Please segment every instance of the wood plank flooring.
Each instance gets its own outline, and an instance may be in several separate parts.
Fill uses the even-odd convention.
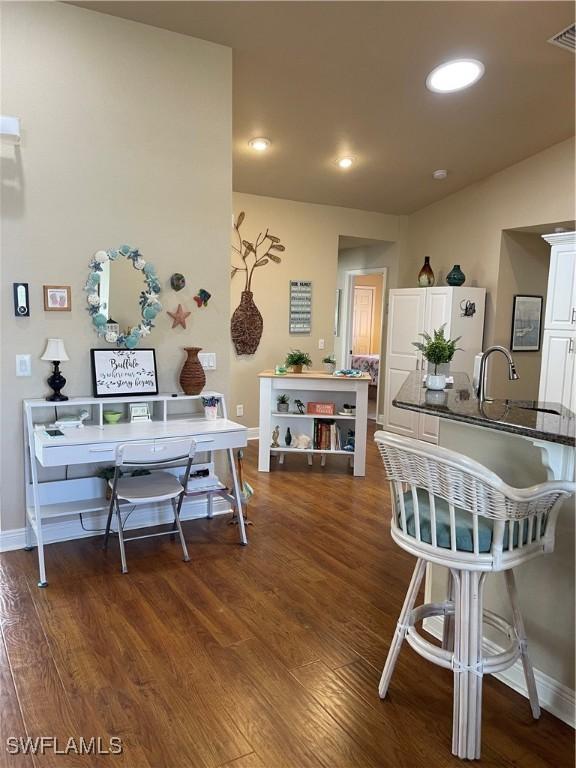
[[[286,455],[286,464],[263,476],[256,472],[256,443],[247,450],[247,477],[257,492],[250,505],[249,547],[238,547],[236,530],[225,517],[184,523],[192,562],[182,563],[179,545],[165,538],[128,544],[129,575],[121,575],[116,544],[104,555],[96,538],[48,546],[49,589],[37,589],[36,554],[19,551],[0,555],[0,768],[123,766],[127,768],[424,768],[462,765],[450,754],[452,676],[403,648],[387,701],[378,700],[377,684],[414,562],[390,541],[388,492],[379,458],[370,441],[366,479],[351,477],[344,457],[329,457],[326,467],[307,467],[304,456]],[[540,722],[532,721],[527,700],[493,679],[485,678],[482,766],[541,768],[574,765],[574,731],[544,711]],[[8,755],[4,745],[8,736],[57,736],[61,746],[71,737],[121,737],[124,749],[121,755]]]

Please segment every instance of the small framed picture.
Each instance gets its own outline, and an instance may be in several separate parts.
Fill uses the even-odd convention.
[[[57,286],[43,285],[44,299],[44,311],[71,311],[71,290],[70,286]]]
[[[539,351],[540,347],[543,297],[532,295],[515,295],[513,302],[512,331],[511,340],[511,350],[516,352],[521,351]]]

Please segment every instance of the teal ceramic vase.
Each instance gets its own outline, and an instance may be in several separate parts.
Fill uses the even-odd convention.
[[[450,272],[446,275],[446,281],[449,286],[457,287],[463,285],[465,281],[465,275],[462,271],[459,264],[455,264]]]

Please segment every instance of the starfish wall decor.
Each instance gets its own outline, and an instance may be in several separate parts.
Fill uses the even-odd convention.
[[[192,313],[184,310],[181,304],[179,304],[175,312],[166,312],[171,317],[173,321],[172,326],[173,329],[179,325],[186,329],[186,318]]]

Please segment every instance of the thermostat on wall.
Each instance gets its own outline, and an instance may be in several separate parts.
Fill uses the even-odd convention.
[[[14,310],[17,317],[30,317],[28,283],[13,283],[14,301]]]

